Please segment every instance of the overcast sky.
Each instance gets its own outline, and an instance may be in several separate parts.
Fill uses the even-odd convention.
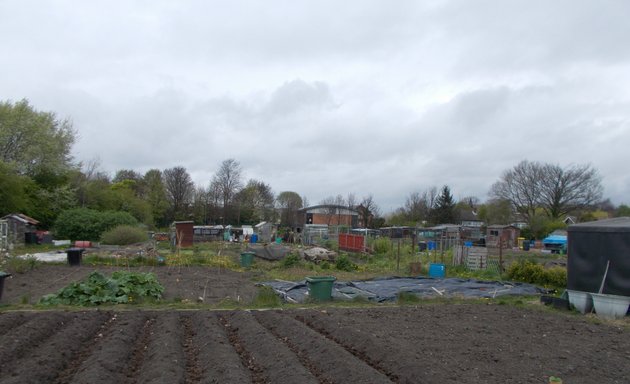
[[[78,161],[100,159],[101,169],[113,175],[117,169],[148,170],[184,166],[197,184],[206,186],[222,161],[231,157],[241,162],[245,177],[265,181],[277,193],[287,190],[298,192],[315,205],[327,196],[353,193],[359,198],[372,194],[384,213],[401,206],[410,193],[448,184],[456,198],[474,195],[486,201],[489,189],[502,173],[524,159],[565,165],[591,163],[603,176],[604,194],[616,204],[630,202],[630,1],[533,1],[358,1],[185,1],[61,1],[0,0],[0,100],[28,99],[36,109],[56,112],[59,117],[71,119],[79,137],[73,151]]]

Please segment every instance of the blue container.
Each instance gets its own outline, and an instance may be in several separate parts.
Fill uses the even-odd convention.
[[[427,245],[428,245],[428,250],[435,250],[436,248],[436,242],[432,241],[429,241]]]
[[[431,263],[429,267],[429,276],[433,278],[444,278],[445,276],[445,265],[441,263]]]
[[[256,234],[252,234],[250,238],[250,243],[254,244],[257,243],[258,237],[258,235]]]

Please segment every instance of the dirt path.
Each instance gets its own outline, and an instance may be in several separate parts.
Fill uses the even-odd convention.
[[[630,373],[630,340],[628,328],[588,321],[583,316],[496,305],[466,304],[441,304],[420,306],[353,309],[317,309],[273,311],[166,311],[2,312],[0,318],[0,383],[42,382],[59,383],[223,383],[227,382],[252,383],[486,383],[492,382],[546,383],[550,375],[559,376],[567,383],[626,383]]]

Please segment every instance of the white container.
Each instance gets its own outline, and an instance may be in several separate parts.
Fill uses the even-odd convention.
[[[626,314],[630,305],[630,297],[617,295],[592,293],[593,303],[596,312],[598,316],[607,319],[615,319],[624,317]]]
[[[576,308],[581,314],[590,313],[593,307],[593,301],[590,293],[581,291],[567,290],[570,304]]]

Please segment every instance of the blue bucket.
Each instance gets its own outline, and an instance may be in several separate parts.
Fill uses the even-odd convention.
[[[445,276],[445,265],[441,263],[431,263],[429,267],[429,276],[433,278],[444,278]]]

